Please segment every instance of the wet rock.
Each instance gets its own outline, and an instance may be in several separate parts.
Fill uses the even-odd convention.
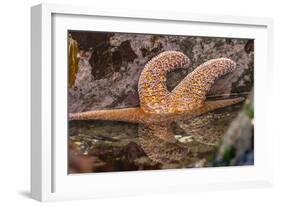
[[[184,52],[191,60],[189,68],[179,69],[168,74],[167,79],[167,86],[170,91],[189,73],[202,63],[211,59],[225,57],[232,59],[237,63],[237,70],[231,74],[226,75],[215,83],[208,94],[208,98],[215,98],[221,95],[227,97],[231,93],[248,94],[253,86],[254,74],[254,51],[253,40],[201,37],[129,34],[96,32],[85,32],[71,31],[72,38],[78,43],[81,56],[79,60],[77,73],[74,87],[69,87],[69,112],[77,112],[110,108],[139,107],[138,88],[138,79],[145,65],[151,58],[164,51],[171,50]],[[254,141],[249,136],[253,132],[245,128],[236,126],[240,124],[252,127],[249,123],[253,115],[253,108],[247,104],[243,114],[237,116],[238,120],[234,120],[237,125],[231,123],[231,129],[228,129],[228,125],[223,125],[221,129],[215,122],[223,123],[222,117],[212,119],[210,127],[204,120],[199,128],[198,123],[185,128],[178,124],[173,124],[173,133],[178,140],[177,144],[155,141],[151,139],[141,142],[144,138],[139,137],[139,126],[134,124],[106,121],[89,121],[85,122],[75,121],[69,123],[70,142],[75,143],[79,152],[70,150],[72,156],[71,171],[93,171],[97,172],[112,171],[124,171],[154,169],[198,167],[224,165],[247,164],[253,162],[253,149],[251,145]],[[211,143],[202,138],[203,134],[211,134],[216,134]],[[230,113],[236,116],[237,105],[223,111],[225,114]],[[87,168],[77,166],[79,159],[93,166]],[[234,134],[238,134],[248,136],[239,140],[234,138]],[[229,135],[217,138],[225,128]],[[174,153],[174,159],[180,159],[180,162],[170,161],[170,155]],[[144,142],[149,152],[145,153],[141,146]],[[155,153],[162,152],[164,147],[166,152],[164,156]],[[184,129],[193,129],[196,133],[192,134]],[[221,145],[217,151],[217,143],[223,138]],[[91,163],[100,161],[105,164]],[[187,147],[189,152],[184,152]],[[172,152],[169,148],[175,148]],[[208,128],[210,132],[206,132]]]
[[[105,121],[84,121],[70,122],[70,142],[74,143],[81,154],[85,157],[92,157],[97,158],[106,164],[100,166],[90,167],[96,172],[145,170],[176,168],[181,168],[204,167],[210,166],[210,162],[215,164],[211,166],[218,166],[214,158],[210,161],[210,157],[216,157],[218,151],[216,144],[221,137],[221,131],[229,127],[229,120],[235,119],[237,112],[242,106],[234,105],[220,110],[213,113],[209,113],[205,114],[205,120],[203,116],[193,120],[195,122],[183,121],[177,121],[172,124],[171,131],[176,141],[166,141],[156,137],[152,131],[142,125],[136,125],[128,123]],[[228,150],[223,153],[223,157],[229,159],[239,153],[233,150]],[[253,117],[253,108],[246,105],[244,110],[249,117]],[[251,161],[251,154],[241,157],[248,159],[242,161]],[[244,150],[243,147],[237,146],[248,153],[251,150]],[[234,163],[240,165],[241,158],[237,158],[240,160]],[[208,141],[205,139],[201,140],[207,136],[211,137]],[[230,134],[237,134],[235,130]],[[238,122],[244,124],[244,122],[239,120]],[[224,164],[230,164],[230,161],[226,163]]]
[[[125,97],[124,102],[126,105],[131,105],[132,107],[136,107],[140,104],[139,97],[138,93],[129,92],[127,96]]]
[[[69,146],[68,154],[69,162],[69,169],[68,167],[69,173],[88,173],[95,172],[97,168],[106,165],[106,163],[102,161],[98,158],[94,156],[87,156],[82,154],[76,144],[72,143],[70,143]]]
[[[253,52],[254,50],[254,40],[248,40],[244,48],[247,53]]]
[[[254,56],[252,40],[202,37],[176,36],[152,35],[129,34],[121,33],[89,32],[85,32],[71,31],[72,38],[77,41],[79,48],[84,51],[92,49],[92,55],[88,62],[84,60],[79,62],[78,79],[74,88],[69,88],[69,112],[78,112],[104,108],[129,107],[138,106],[137,96],[138,92],[137,88],[139,76],[145,65],[149,60],[161,52],[169,50],[181,51],[188,55],[191,60],[191,65],[187,68],[177,70],[168,74],[167,81],[167,86],[170,91],[190,72],[198,66],[208,60],[215,58],[226,57],[234,60],[237,64],[237,69],[234,73],[227,75],[218,81],[212,88],[209,95],[236,93],[239,92],[249,92],[253,84],[253,68]]]
[[[234,120],[229,127],[227,132],[225,134],[222,142],[219,148],[213,163],[211,164],[215,166],[230,165],[250,165],[254,164],[254,138],[253,111],[253,94],[251,93],[245,104],[243,109]]]

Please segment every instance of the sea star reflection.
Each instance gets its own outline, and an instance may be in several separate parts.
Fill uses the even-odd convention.
[[[166,86],[166,74],[178,68],[183,68],[188,66],[190,61],[188,57],[181,52],[173,51],[166,51],[155,57],[147,63],[140,76],[138,84],[138,91],[140,99],[140,108],[134,108],[116,109],[91,111],[69,114],[69,120],[102,120],[121,121],[135,123],[139,123],[139,134],[140,144],[148,156],[152,159],[158,162],[169,162],[182,160],[188,154],[188,148],[176,141],[171,130],[171,125],[174,121],[185,130],[195,131],[198,135],[200,128],[187,126],[182,122],[190,121],[196,117],[200,119],[203,114],[238,103],[245,99],[242,97],[210,101],[206,99],[206,95],[216,80],[222,76],[235,70],[236,64],[232,60],[225,58],[211,59],[198,67],[184,78],[170,93]],[[206,141],[207,136],[205,134],[202,142]]]

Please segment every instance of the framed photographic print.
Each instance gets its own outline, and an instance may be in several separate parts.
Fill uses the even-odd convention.
[[[171,13],[168,18],[166,14],[160,12],[113,10],[106,8],[75,7],[62,5],[44,4],[31,8],[32,18],[32,149],[31,153],[32,169],[31,193],[33,198],[42,201],[89,198],[124,195],[197,191],[219,189],[272,186],[272,145],[273,135],[269,129],[268,116],[270,105],[270,98],[264,98],[266,93],[270,97],[272,70],[272,20],[267,18],[241,17]]]

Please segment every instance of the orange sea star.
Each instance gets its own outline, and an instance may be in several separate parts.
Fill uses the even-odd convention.
[[[222,100],[210,101],[206,101],[206,95],[209,90],[216,79],[234,70],[237,65],[232,60],[225,58],[214,59],[206,62],[198,67],[184,78],[170,93],[166,86],[166,77],[167,73],[175,69],[189,66],[189,58],[181,52],[173,51],[166,51],[155,57],[147,63],[139,78],[138,90],[140,99],[140,108],[129,108],[91,111],[75,113],[69,113],[69,120],[105,120],[122,121],[134,123],[141,123],[145,124],[165,122],[169,122],[179,117],[192,118],[207,112],[241,102],[245,98],[237,98]]]
[[[181,52],[173,51],[168,51],[162,53],[155,57],[147,63],[139,78],[138,89],[140,100],[140,108],[113,109],[109,110],[102,110],[74,113],[69,114],[69,120],[106,120],[121,121],[135,123],[140,123],[138,134],[141,146],[147,155],[154,161],[163,163],[168,162],[180,161],[186,157],[188,150],[184,145],[176,142],[171,127],[171,123],[191,119],[214,110],[238,103],[244,100],[242,97],[222,100],[206,101],[206,95],[216,79],[232,71],[236,68],[236,64],[232,60],[225,58],[214,59],[206,62],[198,67],[184,78],[170,93],[166,86],[166,77],[167,73],[178,68],[188,67],[189,63],[189,58]],[[199,132],[191,126],[191,131]]]

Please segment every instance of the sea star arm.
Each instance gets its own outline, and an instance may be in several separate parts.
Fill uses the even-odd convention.
[[[176,102],[176,105],[173,106],[180,110],[186,110],[190,109],[191,110],[197,107],[203,106],[205,101],[207,92],[209,91],[215,80],[224,75],[233,71],[236,66],[235,62],[229,59],[225,58],[219,58],[217,59],[210,60],[202,64],[198,67],[192,72],[188,75],[176,86],[172,92],[172,96],[173,102]]]
[[[152,134],[156,137],[168,142],[170,141],[174,141],[175,139],[172,130],[171,126],[171,122],[169,121],[163,121],[165,122],[152,123],[148,125],[147,126],[147,127]]]
[[[159,163],[170,163],[174,162],[181,161],[186,157],[189,149],[185,147],[175,140],[173,133],[170,122],[164,123],[156,123],[149,125],[139,124],[138,134],[139,144],[148,157],[152,160]]]
[[[213,111],[217,109],[223,108],[228,106],[242,102],[244,99],[244,97],[239,97],[235,98],[229,99],[218,100],[206,101],[203,106],[199,108],[194,110],[190,113],[189,118],[192,118],[208,112]]]
[[[167,51],[163,52],[149,61],[146,65],[140,76],[138,85],[138,89],[140,100],[140,105],[142,109],[146,112],[157,113],[167,113],[169,109],[169,102],[170,102],[169,98],[171,93],[168,90],[166,86],[166,77],[167,73],[176,69],[179,68],[187,67],[189,63],[189,58],[181,52],[173,51]]]
[[[119,109],[82,112],[68,115],[70,120],[103,120],[122,121],[134,123],[146,123],[157,122],[174,118],[173,115],[180,114],[187,114],[190,118],[210,111],[237,103],[244,100],[240,98],[216,101],[205,101],[207,93],[216,79],[225,74],[234,70],[236,64],[231,60],[223,58],[208,61],[200,66],[191,73],[171,92],[168,91],[165,83],[166,79],[166,74],[174,69],[188,66],[189,60],[183,53],[174,51],[168,51],[160,54],[154,58],[147,64],[140,77],[139,84],[140,108],[135,108]]]
[[[220,100],[206,101],[204,107],[203,106],[204,113],[218,109],[222,108],[235,104],[239,103],[243,101],[244,101],[245,98],[243,97],[236,97],[238,98],[226,99]]]
[[[88,112],[70,113],[69,116],[69,120],[102,120],[121,121],[135,123],[140,123],[144,119],[144,115],[143,111],[139,108],[126,108],[122,109],[116,109],[106,110],[86,111]]]

